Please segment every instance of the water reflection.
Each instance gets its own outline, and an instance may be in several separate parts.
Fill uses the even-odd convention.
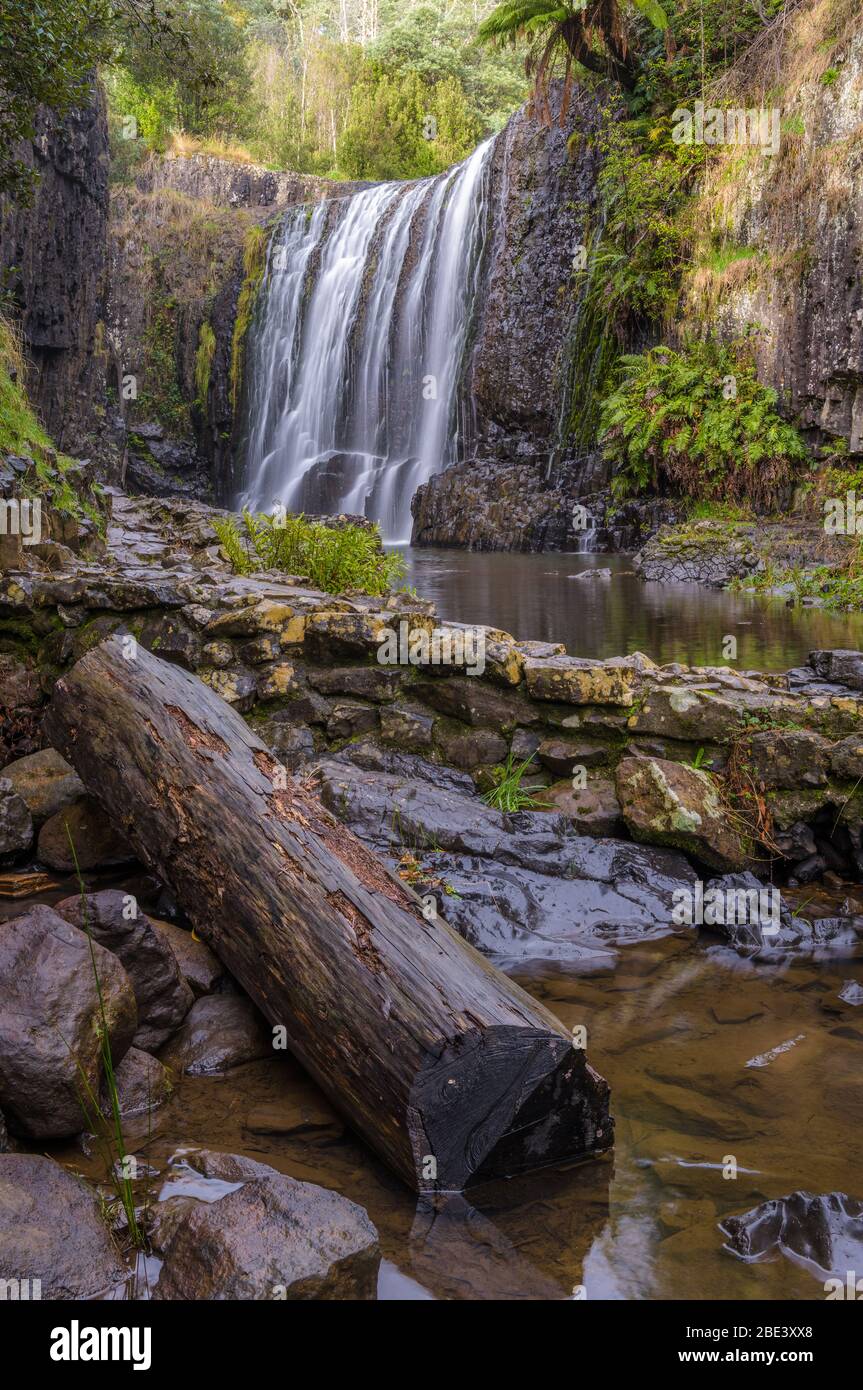
[[[817,609],[789,609],[782,601],[707,589],[701,586],[645,583],[634,574],[630,555],[485,554],[457,551],[408,549],[408,580],[421,596],[435,600],[441,618],[499,626],[521,640],[563,641],[571,655],[604,658],[641,650],[660,663],[723,664],[723,639],[730,635],[738,639],[736,668],[781,671],[805,661],[810,650],[821,648],[858,648],[863,646],[863,614],[833,614]],[[573,576],[609,569],[608,578],[578,578]]]

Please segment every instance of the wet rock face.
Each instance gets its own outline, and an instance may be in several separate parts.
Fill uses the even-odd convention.
[[[22,329],[26,351],[33,364],[31,390],[38,415],[56,444],[70,452],[87,453],[87,433],[95,424],[93,409],[103,397],[104,365],[99,352],[99,325],[103,311],[108,205],[108,133],[103,95],[95,89],[88,104],[70,111],[60,124],[45,111],[38,118],[36,139],[21,144],[21,158],[39,175],[30,208],[0,204],[0,270],[5,284],[22,310]]]
[[[807,1266],[818,1276],[833,1275],[843,1286],[848,1272],[863,1269],[863,1203],[840,1192],[816,1196],[802,1190],[788,1196],[768,1201],[740,1216],[729,1216],[719,1226],[727,1238],[727,1250],[745,1260],[754,1261],[781,1254]]]
[[[501,458],[539,452],[556,437],[565,346],[573,302],[573,257],[585,238],[585,216],[595,199],[597,156],[589,138],[599,124],[599,107],[588,91],[576,87],[562,128],[558,121],[560,90],[553,92],[554,123],[546,130],[525,106],[514,115],[496,143],[491,161],[489,203],[494,215],[486,249],[480,297],[481,307],[469,377],[477,414],[477,435]],[[573,148],[567,144],[577,131]]]
[[[203,1151],[187,1158],[188,1175],[203,1200],[179,1196],[157,1206],[153,1242],[164,1261],[153,1295],[156,1299],[233,1300],[350,1300],[375,1298],[380,1255],[377,1231],[362,1208],[335,1192],[298,1181],[249,1158]]]
[[[352,749],[321,766],[321,798],[327,806],[393,866],[407,853],[417,865],[413,887],[423,896],[431,894],[448,922],[470,942],[502,964],[550,958],[590,966],[610,963],[615,944],[670,934],[674,890],[695,883],[695,873],[682,856],[663,850],[649,850],[621,841],[592,839],[576,834],[564,816],[534,812],[504,815],[484,805],[468,785],[442,784],[439,769],[407,754],[395,755],[397,772],[384,771],[386,759],[372,773],[348,760]]]
[[[131,900],[119,891],[107,890],[96,894],[72,896],[58,903],[56,911],[72,925],[90,931],[92,937],[122,962],[134,990],[138,1014],[138,1027],[134,1040],[135,1046],[145,1051],[155,1051],[177,1030],[193,1004],[193,991],[183,978],[175,956],[169,944]]]
[[[863,284],[857,270],[863,242],[863,173],[851,133],[859,127],[861,85],[863,81],[863,36],[857,31],[837,52],[836,82],[825,84],[816,72],[803,84],[792,111],[785,109],[782,117],[799,122],[801,135],[790,152],[783,133],[781,157],[756,161],[751,176],[739,181],[739,195],[723,203],[728,244],[754,252],[746,275],[729,275],[718,281],[708,329],[733,339],[745,333],[748,325],[760,325],[755,345],[759,378],[778,392],[784,411],[815,439],[841,438],[855,454],[863,444]],[[698,309],[699,295],[692,285],[692,305],[684,304],[684,320]],[[794,55],[800,38],[791,25],[787,52]],[[816,253],[799,261],[799,247],[817,247]],[[804,43],[814,46],[820,36],[807,29]],[[793,270],[787,263],[797,254]]]
[[[173,1070],[194,1075],[205,1075],[219,1073],[247,1062],[271,1056],[273,1052],[273,1037],[255,1006],[244,997],[230,995],[211,995],[198,1000],[190,1010],[182,1027],[161,1054],[160,1060]]]
[[[707,773],[668,760],[637,757],[623,759],[616,768],[616,787],[623,818],[634,839],[647,843],[668,845],[683,849],[711,867],[722,869],[741,868],[746,859],[745,847],[729,823],[728,813],[721,803],[716,785]]]
[[[27,914],[7,922],[0,933],[0,1103],[14,1131],[38,1139],[74,1135],[85,1127],[86,1096],[81,1071],[93,1096],[99,1095],[102,1066],[98,1028],[100,1015],[91,944],[83,934],[48,907],[35,907]],[[118,1064],[130,1046],[138,1024],[133,988],[119,960],[95,941],[92,946],[104,1003],[113,1059]]]
[[[19,1298],[66,1300],[91,1299],[106,1295],[128,1276],[110,1234],[95,1193],[50,1158],[39,1155],[7,1154],[0,1156],[0,1269],[4,1280],[19,1280]],[[24,1292],[21,1283],[29,1281]]]

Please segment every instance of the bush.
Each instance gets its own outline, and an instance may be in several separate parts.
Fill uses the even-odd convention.
[[[809,459],[808,450],[794,427],[783,420],[776,409],[777,394],[759,383],[747,344],[724,344],[711,340],[691,343],[678,352],[664,346],[620,359],[621,380],[601,408],[601,432],[605,456],[618,466],[612,489],[617,497],[662,487],[699,500],[737,502],[747,500],[760,510],[770,508],[792,480],[796,466]]]
[[[247,574],[263,570],[274,570],[305,577],[312,586],[329,593],[361,592],[374,596],[385,594],[404,573],[404,562],[400,553],[383,551],[378,528],[350,524],[336,528],[308,521],[303,515],[282,517],[254,514],[244,509],[242,527],[231,517],[214,521],[214,529],[236,573]]]

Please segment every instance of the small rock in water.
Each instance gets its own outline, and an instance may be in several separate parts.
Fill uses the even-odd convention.
[[[247,1062],[273,1055],[273,1038],[259,1012],[246,997],[227,995],[211,995],[199,999],[192,1007],[179,1031],[161,1052],[160,1060],[175,1071],[196,1075],[220,1073]]]
[[[838,997],[844,1002],[853,1006],[858,1006],[863,1005],[863,987],[857,981],[848,981],[839,992]]]
[[[720,1229],[727,1237],[726,1250],[747,1261],[757,1261],[778,1253],[786,1256],[801,1264],[820,1277],[835,1275],[843,1281],[848,1270],[863,1270],[863,1203],[840,1192],[816,1196],[804,1191],[797,1191],[788,1196],[768,1201],[740,1216],[729,1216],[720,1223]]]
[[[163,1264],[153,1296],[158,1299],[229,1300],[340,1300],[375,1299],[380,1255],[377,1231],[361,1207],[335,1192],[293,1178],[245,1157],[203,1151],[184,1158],[205,1179],[225,1183],[224,1194],[209,1202],[185,1196],[165,1202],[154,1211],[153,1243],[163,1256]]]

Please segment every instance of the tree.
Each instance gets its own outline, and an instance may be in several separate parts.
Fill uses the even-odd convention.
[[[35,0],[0,0],[0,193],[25,202],[31,193],[34,174],[16,154],[15,143],[34,137],[39,107],[48,108],[59,117],[86,100],[97,67],[111,60],[126,43],[162,56],[179,72],[188,91],[213,90],[218,78],[208,54],[199,61],[189,61],[190,39],[184,21],[178,19],[170,0]]]
[[[109,27],[112,16],[109,0],[85,0],[78,4],[69,4],[67,0],[0,0],[0,192],[25,201],[31,189],[32,172],[16,154],[15,143],[34,136],[36,117],[41,104],[62,114],[83,98],[95,65],[110,51]]]
[[[617,83],[628,92],[634,91],[640,70],[640,62],[633,41],[632,15],[642,17],[657,29],[668,31],[669,22],[658,0],[574,0],[557,4],[550,0],[503,0],[478,29],[481,41],[493,44],[517,43],[525,38],[530,43],[525,70],[534,79],[534,100],[540,119],[550,124],[551,114],[548,98],[548,84],[559,56],[564,60],[564,92],[561,114],[561,122],[567,110],[575,64]]]

